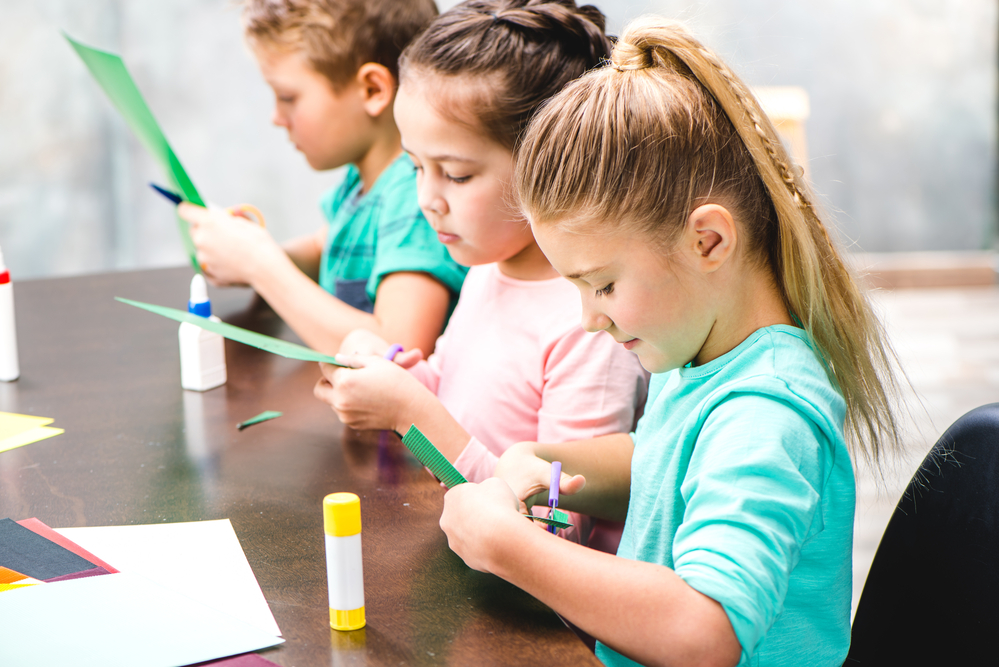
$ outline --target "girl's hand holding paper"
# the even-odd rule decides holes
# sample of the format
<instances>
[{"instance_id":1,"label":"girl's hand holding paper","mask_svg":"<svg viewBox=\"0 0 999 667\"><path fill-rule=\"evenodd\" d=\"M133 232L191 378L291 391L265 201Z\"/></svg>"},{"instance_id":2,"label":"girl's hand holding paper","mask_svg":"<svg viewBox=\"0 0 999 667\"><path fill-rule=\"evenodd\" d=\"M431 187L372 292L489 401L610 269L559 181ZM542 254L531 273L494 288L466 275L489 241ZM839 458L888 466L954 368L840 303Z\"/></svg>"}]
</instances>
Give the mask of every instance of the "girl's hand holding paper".
<instances>
[{"instance_id":1,"label":"girl's hand holding paper","mask_svg":"<svg viewBox=\"0 0 999 667\"><path fill-rule=\"evenodd\" d=\"M183 202L178 207L178 215L189 223L191 237L197 251L197 259L207 277L214 286L252 285L253 278L262 273L259 268L284 259L285 252L263 226L262 217L256 209L247 205L224 209L206 208Z\"/></svg>"},{"instance_id":2,"label":"girl's hand holding paper","mask_svg":"<svg viewBox=\"0 0 999 667\"><path fill-rule=\"evenodd\" d=\"M371 429L389 429L403 432L414 422L409 416L410 408L421 403L421 399L436 399L422 384L408 372L395 363L380 356L339 354L336 359L350 368L340 368L326 364L319 364L323 375L314 388L314 396L330 405L344 424L358 430Z\"/></svg>"},{"instance_id":3,"label":"girl's hand holding paper","mask_svg":"<svg viewBox=\"0 0 999 667\"><path fill-rule=\"evenodd\" d=\"M339 350L340 354L351 355L373 355L384 356L391 347L389 343L371 331L364 329L355 329L344 338ZM418 347L410 350L397 351L390 359L403 368L410 368L424 358L422 352Z\"/></svg>"}]
</instances>

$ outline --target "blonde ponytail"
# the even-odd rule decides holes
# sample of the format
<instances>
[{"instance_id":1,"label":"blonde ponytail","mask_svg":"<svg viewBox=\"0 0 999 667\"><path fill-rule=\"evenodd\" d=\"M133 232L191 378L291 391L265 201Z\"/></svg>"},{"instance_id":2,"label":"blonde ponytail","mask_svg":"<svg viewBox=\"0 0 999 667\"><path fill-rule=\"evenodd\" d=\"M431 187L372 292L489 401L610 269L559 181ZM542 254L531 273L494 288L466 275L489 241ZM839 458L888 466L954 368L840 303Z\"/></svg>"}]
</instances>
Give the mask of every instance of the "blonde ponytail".
<instances>
[{"instance_id":1,"label":"blonde ponytail","mask_svg":"<svg viewBox=\"0 0 999 667\"><path fill-rule=\"evenodd\" d=\"M879 321L849 272L816 211L801 172L789 158L773 126L750 91L727 66L679 25L648 17L629 25L621 36L607 65L570 84L533 119L519 152L517 176L521 202L536 224L581 220L626 221L668 248L693 208L710 200L731 208L749 236L748 251L755 260L769 266L789 310L811 336L833 382L839 387L847 404L847 428L855 453L876 465L884 448L899 449L898 430L892 407L899 390L891 367L895 357Z\"/></svg>"}]
</instances>

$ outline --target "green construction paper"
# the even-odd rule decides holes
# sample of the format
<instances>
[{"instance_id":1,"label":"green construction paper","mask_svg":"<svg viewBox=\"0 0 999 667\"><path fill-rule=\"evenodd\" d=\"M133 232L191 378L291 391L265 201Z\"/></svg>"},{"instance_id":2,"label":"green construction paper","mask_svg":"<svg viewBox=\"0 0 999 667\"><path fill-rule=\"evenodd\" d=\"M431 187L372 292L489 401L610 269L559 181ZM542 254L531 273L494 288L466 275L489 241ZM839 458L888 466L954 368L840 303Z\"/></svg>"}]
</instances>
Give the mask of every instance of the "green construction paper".
<instances>
[{"instance_id":1,"label":"green construction paper","mask_svg":"<svg viewBox=\"0 0 999 667\"><path fill-rule=\"evenodd\" d=\"M278 411L266 411L257 415L238 424L237 425L238 430L242 430L247 427L255 424L280 417L284 414Z\"/></svg>"},{"instance_id":2,"label":"green construction paper","mask_svg":"<svg viewBox=\"0 0 999 667\"><path fill-rule=\"evenodd\" d=\"M176 321L189 323L232 340L288 358L299 360L321 362L346 367L333 357L300 345L278 339L222 322L218 322L176 309L115 297L120 302L140 308Z\"/></svg>"},{"instance_id":3,"label":"green construction paper","mask_svg":"<svg viewBox=\"0 0 999 667\"><path fill-rule=\"evenodd\" d=\"M425 467L429 469L436 477L449 488L468 482L461 474L427 438L414 424L407 431L402 439L403 443Z\"/></svg>"},{"instance_id":4,"label":"green construction paper","mask_svg":"<svg viewBox=\"0 0 999 667\"><path fill-rule=\"evenodd\" d=\"M175 154L124 64L118 55L89 47L76 41L64 33L65 37L132 130L153 158L162 166L171 185L182 193L184 199L200 206L206 206L199 193ZM187 222L178 217L177 222L183 244L194 270L200 274L201 270L196 258L196 250L190 235Z\"/></svg>"}]
</instances>

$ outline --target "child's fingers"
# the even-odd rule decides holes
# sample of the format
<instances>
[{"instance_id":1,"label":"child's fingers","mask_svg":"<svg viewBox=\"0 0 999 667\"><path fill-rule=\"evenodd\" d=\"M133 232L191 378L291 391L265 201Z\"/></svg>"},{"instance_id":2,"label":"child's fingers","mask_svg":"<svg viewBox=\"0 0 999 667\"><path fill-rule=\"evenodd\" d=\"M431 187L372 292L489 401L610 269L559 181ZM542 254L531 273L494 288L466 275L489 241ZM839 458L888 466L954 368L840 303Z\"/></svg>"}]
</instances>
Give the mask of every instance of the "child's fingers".
<instances>
[{"instance_id":1,"label":"child's fingers","mask_svg":"<svg viewBox=\"0 0 999 667\"><path fill-rule=\"evenodd\" d=\"M410 350L397 353L393 359L394 362L401 367L407 369L415 365L424 358L422 352L418 347Z\"/></svg>"},{"instance_id":2,"label":"child's fingers","mask_svg":"<svg viewBox=\"0 0 999 667\"><path fill-rule=\"evenodd\" d=\"M343 364L346 368L353 369L357 369L364 368L367 364L362 356L355 354L336 354L335 358L338 363Z\"/></svg>"},{"instance_id":3,"label":"child's fingers","mask_svg":"<svg viewBox=\"0 0 999 667\"><path fill-rule=\"evenodd\" d=\"M319 379L314 387L314 396L321 401L325 402L332 405L333 397L333 388L331 382L324 377Z\"/></svg>"},{"instance_id":4,"label":"child's fingers","mask_svg":"<svg viewBox=\"0 0 999 667\"><path fill-rule=\"evenodd\" d=\"M561 475L559 485L559 492L568 495L574 495L583 489L586 483L583 475L573 475L571 476L563 472Z\"/></svg>"}]
</instances>

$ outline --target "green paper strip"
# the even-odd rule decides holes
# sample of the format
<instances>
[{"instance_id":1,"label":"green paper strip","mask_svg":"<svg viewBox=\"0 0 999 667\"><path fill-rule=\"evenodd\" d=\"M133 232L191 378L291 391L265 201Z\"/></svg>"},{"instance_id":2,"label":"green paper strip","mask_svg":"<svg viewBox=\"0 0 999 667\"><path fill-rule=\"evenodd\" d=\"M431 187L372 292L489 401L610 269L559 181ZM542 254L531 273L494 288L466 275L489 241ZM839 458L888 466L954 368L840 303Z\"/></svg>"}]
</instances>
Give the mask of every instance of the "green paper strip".
<instances>
[{"instance_id":1,"label":"green paper strip","mask_svg":"<svg viewBox=\"0 0 999 667\"><path fill-rule=\"evenodd\" d=\"M548 525L552 525L558 528L564 529L574 525L568 522L568 514L555 508L551 518L542 517L530 515L525 515L530 519Z\"/></svg>"},{"instance_id":2,"label":"green paper strip","mask_svg":"<svg viewBox=\"0 0 999 667\"><path fill-rule=\"evenodd\" d=\"M74 49L116 108L150 154L163 168L172 186L183 194L184 199L200 206L206 206L199 193L175 154L124 64L118 55L83 45L63 33L66 39ZM177 220L182 242L195 271L200 274L201 270L196 258L196 250L190 235L187 222L177 216Z\"/></svg>"},{"instance_id":3,"label":"green paper strip","mask_svg":"<svg viewBox=\"0 0 999 667\"><path fill-rule=\"evenodd\" d=\"M300 345L278 339L222 322L218 322L176 309L115 297L120 302L137 307L176 321L189 323L232 340L288 358L299 360L321 362L346 367L333 357Z\"/></svg>"},{"instance_id":4,"label":"green paper strip","mask_svg":"<svg viewBox=\"0 0 999 667\"><path fill-rule=\"evenodd\" d=\"M403 444L413 453L416 458L449 488L468 482L462 475L414 424L407 431L402 440ZM563 529L573 526L568 521L568 513L554 508L551 519L525 514L526 518Z\"/></svg>"},{"instance_id":5,"label":"green paper strip","mask_svg":"<svg viewBox=\"0 0 999 667\"><path fill-rule=\"evenodd\" d=\"M238 430L242 430L249 426L280 417L284 414L278 411L265 411L257 415L238 424L237 425Z\"/></svg>"},{"instance_id":6,"label":"green paper strip","mask_svg":"<svg viewBox=\"0 0 999 667\"><path fill-rule=\"evenodd\" d=\"M427 438L414 424L408 430L402 439L403 443L425 467L429 469L436 477L449 488L468 482L461 474Z\"/></svg>"}]
</instances>

